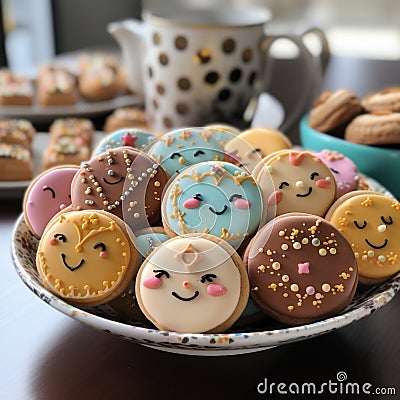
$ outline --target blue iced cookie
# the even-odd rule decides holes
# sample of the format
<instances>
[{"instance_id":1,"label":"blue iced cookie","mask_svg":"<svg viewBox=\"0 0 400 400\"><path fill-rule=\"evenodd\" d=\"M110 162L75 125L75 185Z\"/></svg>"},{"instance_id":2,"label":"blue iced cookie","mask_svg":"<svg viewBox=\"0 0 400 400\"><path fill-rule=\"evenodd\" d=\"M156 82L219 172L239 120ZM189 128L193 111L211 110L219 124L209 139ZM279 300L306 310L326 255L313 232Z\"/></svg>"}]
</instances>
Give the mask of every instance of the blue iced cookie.
<instances>
[{"instance_id":1,"label":"blue iced cookie","mask_svg":"<svg viewBox=\"0 0 400 400\"><path fill-rule=\"evenodd\" d=\"M225 158L222 144L217 139L222 130L207 127L201 128L197 127L181 129L169 132L159 138L151 148L148 153L165 169L170 176L174 176L185 168L191 165L207 161L221 161Z\"/></svg>"},{"instance_id":2,"label":"blue iced cookie","mask_svg":"<svg viewBox=\"0 0 400 400\"><path fill-rule=\"evenodd\" d=\"M130 129L124 129L118 130L104 137L99 143L94 150L93 155L97 155L112 149L123 146L128 146L133 147L137 149L145 151L148 147L156 138L153 134L142 130L132 128Z\"/></svg>"},{"instance_id":3,"label":"blue iced cookie","mask_svg":"<svg viewBox=\"0 0 400 400\"><path fill-rule=\"evenodd\" d=\"M175 177L165 192L162 205L162 218L164 227L169 235L177 235L195 232L209 233L227 241L236 249L241 245L244 240L256 231L260 223L262 212L262 197L258 186L250 174L235 165L225 162L208 161L187 168Z\"/></svg>"}]
</instances>

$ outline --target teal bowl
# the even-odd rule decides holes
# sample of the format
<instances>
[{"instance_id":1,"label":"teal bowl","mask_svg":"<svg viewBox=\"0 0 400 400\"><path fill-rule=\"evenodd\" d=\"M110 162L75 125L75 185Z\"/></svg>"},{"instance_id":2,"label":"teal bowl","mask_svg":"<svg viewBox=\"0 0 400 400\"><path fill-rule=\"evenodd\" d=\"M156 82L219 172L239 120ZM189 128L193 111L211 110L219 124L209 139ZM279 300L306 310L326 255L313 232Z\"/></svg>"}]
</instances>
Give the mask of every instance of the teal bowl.
<instances>
[{"instance_id":1,"label":"teal bowl","mask_svg":"<svg viewBox=\"0 0 400 400\"><path fill-rule=\"evenodd\" d=\"M339 152L348 157L356 164L360 172L373 178L379 182L397 198L400 199L400 149L383 148L357 144L317 131L309 127L308 122L308 115L305 115L300 122L300 141L303 148L313 151L319 151L326 149Z\"/></svg>"}]
</instances>

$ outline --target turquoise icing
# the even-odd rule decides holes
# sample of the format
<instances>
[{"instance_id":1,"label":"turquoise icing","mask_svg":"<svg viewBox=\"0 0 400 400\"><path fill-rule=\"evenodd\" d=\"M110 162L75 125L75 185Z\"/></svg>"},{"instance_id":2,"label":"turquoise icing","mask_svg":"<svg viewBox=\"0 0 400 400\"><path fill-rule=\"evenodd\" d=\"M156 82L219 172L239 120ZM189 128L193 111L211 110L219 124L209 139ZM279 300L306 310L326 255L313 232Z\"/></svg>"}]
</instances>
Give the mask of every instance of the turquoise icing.
<instances>
[{"instance_id":1,"label":"turquoise icing","mask_svg":"<svg viewBox=\"0 0 400 400\"><path fill-rule=\"evenodd\" d=\"M131 136L136 136L137 138L134 142L134 148L141 150L146 151L148 147L156 138L154 135L148 132L137 129L122 129L114 132L104 137L99 143L94 151L93 155L97 155L104 152L114 148L120 147L125 145L122 139L127 132Z\"/></svg>"},{"instance_id":2,"label":"turquoise icing","mask_svg":"<svg viewBox=\"0 0 400 400\"><path fill-rule=\"evenodd\" d=\"M167 172L171 176L175 175L186 167L202 162L216 160L224 160L223 146L217 139L221 134L221 130L206 127L200 128L195 128L189 128L181 129L169 132L162 136L157 141L148 152Z\"/></svg>"},{"instance_id":3,"label":"turquoise icing","mask_svg":"<svg viewBox=\"0 0 400 400\"><path fill-rule=\"evenodd\" d=\"M143 262L144 258L145 258L149 255L153 248L158 246L163 243L169 239L168 235L164 233L160 233L148 232L150 233L139 234L136 238L136 247L139 252L140 256L139 265Z\"/></svg>"},{"instance_id":4,"label":"turquoise icing","mask_svg":"<svg viewBox=\"0 0 400 400\"><path fill-rule=\"evenodd\" d=\"M234 248L238 248L245 238L255 232L261 222L262 208L262 200L259 188L249 174L239 167L226 162L214 162L210 161L194 165L181 172L169 186L164 196L163 219L167 221L170 228L177 234L193 232L207 232L228 241ZM251 202L248 209L238 208L236 200ZM198 202L198 207L192 207Z\"/></svg>"}]
</instances>

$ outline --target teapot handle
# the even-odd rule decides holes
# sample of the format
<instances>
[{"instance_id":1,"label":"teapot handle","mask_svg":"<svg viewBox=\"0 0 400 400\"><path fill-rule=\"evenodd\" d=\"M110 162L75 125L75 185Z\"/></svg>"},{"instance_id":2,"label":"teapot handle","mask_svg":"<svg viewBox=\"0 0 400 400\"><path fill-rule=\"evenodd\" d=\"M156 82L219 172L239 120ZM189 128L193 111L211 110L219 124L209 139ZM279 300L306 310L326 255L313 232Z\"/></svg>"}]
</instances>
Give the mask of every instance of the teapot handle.
<instances>
[{"instance_id":1,"label":"teapot handle","mask_svg":"<svg viewBox=\"0 0 400 400\"><path fill-rule=\"evenodd\" d=\"M310 36L315 36L315 38L319 40L321 49L320 48L320 53L317 57L317 62L319 61L322 74L324 74L329 63L331 55L330 48L328 40L324 31L316 27L313 27L303 32L301 35L303 42Z\"/></svg>"},{"instance_id":2,"label":"teapot handle","mask_svg":"<svg viewBox=\"0 0 400 400\"><path fill-rule=\"evenodd\" d=\"M129 88L138 96L144 97L143 74L143 61L146 50L146 27L142 20L128 19L118 22L112 22L107 25L107 30L114 38L119 45L121 49L122 60L127 69L128 73L127 76Z\"/></svg>"},{"instance_id":3,"label":"teapot handle","mask_svg":"<svg viewBox=\"0 0 400 400\"><path fill-rule=\"evenodd\" d=\"M316 28L305 31L302 35L288 34L270 35L265 38L262 49L264 53L264 59L266 64L264 67L264 76L257 82L256 93L257 97L268 88L273 77L268 67L267 58L272 46L277 40L282 39L291 41L299 49L300 55L305 67L305 90L299 98L295 107L285 119L279 128L284 132L289 131L301 116L304 114L314 98L316 93L320 88L324 72L329 61L329 47L324 33ZM315 34L321 42L321 52L318 61L303 42L304 36ZM245 112L244 118L249 122L254 114L258 102L253 98Z\"/></svg>"}]
</instances>

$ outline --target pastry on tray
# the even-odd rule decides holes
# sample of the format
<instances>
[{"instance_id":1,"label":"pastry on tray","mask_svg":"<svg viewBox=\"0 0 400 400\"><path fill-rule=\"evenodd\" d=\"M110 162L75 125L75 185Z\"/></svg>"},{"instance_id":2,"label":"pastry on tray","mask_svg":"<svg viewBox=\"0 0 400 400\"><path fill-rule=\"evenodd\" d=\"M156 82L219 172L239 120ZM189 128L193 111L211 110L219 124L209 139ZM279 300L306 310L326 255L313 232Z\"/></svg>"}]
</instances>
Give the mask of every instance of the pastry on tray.
<instances>
[{"instance_id":1,"label":"pastry on tray","mask_svg":"<svg viewBox=\"0 0 400 400\"><path fill-rule=\"evenodd\" d=\"M52 66L40 66L37 82L37 97L40 106L50 106L73 105L78 102L78 92L76 84L76 80L72 73L65 68Z\"/></svg>"}]
</instances>

